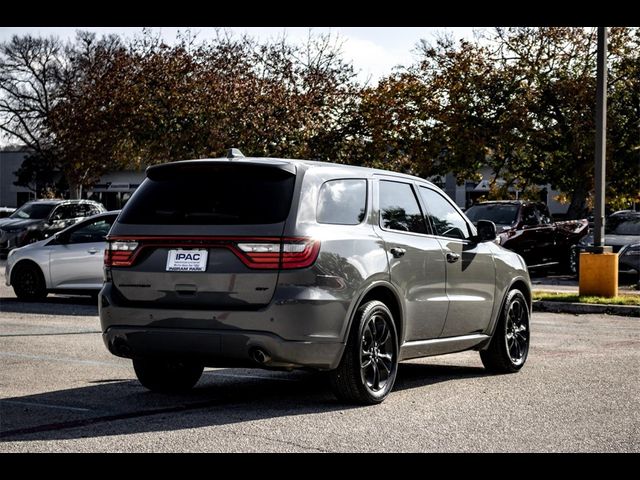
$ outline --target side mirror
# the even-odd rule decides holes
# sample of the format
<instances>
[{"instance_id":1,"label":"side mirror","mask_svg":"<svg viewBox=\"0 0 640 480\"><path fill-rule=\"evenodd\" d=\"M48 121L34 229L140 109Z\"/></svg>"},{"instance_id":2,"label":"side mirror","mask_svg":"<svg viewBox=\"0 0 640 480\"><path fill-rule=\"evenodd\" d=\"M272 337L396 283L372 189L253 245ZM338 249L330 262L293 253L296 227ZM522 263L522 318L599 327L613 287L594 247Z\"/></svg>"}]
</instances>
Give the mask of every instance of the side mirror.
<instances>
[{"instance_id":1,"label":"side mirror","mask_svg":"<svg viewBox=\"0 0 640 480\"><path fill-rule=\"evenodd\" d=\"M477 224L478 238L480 242L493 241L495 240L497 235L496 226L494 222L486 220L478 220Z\"/></svg>"}]
</instances>

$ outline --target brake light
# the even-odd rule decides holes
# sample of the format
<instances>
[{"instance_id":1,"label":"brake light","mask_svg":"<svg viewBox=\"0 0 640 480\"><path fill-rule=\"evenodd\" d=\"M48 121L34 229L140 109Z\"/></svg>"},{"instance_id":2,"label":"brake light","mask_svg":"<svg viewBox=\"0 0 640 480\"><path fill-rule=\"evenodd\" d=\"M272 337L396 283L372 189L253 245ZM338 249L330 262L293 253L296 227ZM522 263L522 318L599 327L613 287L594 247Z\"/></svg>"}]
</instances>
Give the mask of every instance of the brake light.
<instances>
[{"instance_id":1,"label":"brake light","mask_svg":"<svg viewBox=\"0 0 640 480\"><path fill-rule=\"evenodd\" d=\"M109 242L104 254L104 265L108 267L115 266L131 266L133 262L137 248L139 244L135 241L114 241Z\"/></svg>"},{"instance_id":2,"label":"brake light","mask_svg":"<svg viewBox=\"0 0 640 480\"><path fill-rule=\"evenodd\" d=\"M142 250L150 248L225 248L230 250L248 267L254 269L290 269L305 268L311 266L317 258L320 248L320 241L304 237L287 237L283 238L265 237L149 237L112 237L105 251L104 262L105 267L131 267Z\"/></svg>"},{"instance_id":3,"label":"brake light","mask_svg":"<svg viewBox=\"0 0 640 480\"><path fill-rule=\"evenodd\" d=\"M314 263L317 257L320 246L320 242L316 240L305 238L286 238L280 243L264 243L260 242L250 243L238 243L236 244L241 253L239 257L248 268L269 269L279 268L286 269L305 268Z\"/></svg>"}]
</instances>

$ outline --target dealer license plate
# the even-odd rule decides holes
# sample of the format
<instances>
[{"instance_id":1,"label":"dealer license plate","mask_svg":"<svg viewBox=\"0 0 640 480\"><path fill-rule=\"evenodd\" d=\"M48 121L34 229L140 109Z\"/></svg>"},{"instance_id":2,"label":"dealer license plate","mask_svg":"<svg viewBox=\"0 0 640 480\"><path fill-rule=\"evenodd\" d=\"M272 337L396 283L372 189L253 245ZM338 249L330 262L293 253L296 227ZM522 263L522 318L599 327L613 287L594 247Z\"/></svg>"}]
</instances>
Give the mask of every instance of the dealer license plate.
<instances>
[{"instance_id":1,"label":"dealer license plate","mask_svg":"<svg viewBox=\"0 0 640 480\"><path fill-rule=\"evenodd\" d=\"M206 271L208 254L208 250L169 250L167 260L166 271L201 272Z\"/></svg>"}]
</instances>

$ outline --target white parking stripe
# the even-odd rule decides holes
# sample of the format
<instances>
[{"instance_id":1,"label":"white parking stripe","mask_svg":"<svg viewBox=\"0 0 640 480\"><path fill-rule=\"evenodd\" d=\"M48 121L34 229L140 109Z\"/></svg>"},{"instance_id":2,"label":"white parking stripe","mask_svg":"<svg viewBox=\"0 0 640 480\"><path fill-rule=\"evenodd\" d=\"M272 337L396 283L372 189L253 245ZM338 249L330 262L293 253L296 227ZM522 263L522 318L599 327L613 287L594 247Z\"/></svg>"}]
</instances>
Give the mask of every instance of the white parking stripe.
<instances>
[{"instance_id":1,"label":"white parking stripe","mask_svg":"<svg viewBox=\"0 0 640 480\"><path fill-rule=\"evenodd\" d=\"M0 357L9 357L22 358L34 360L51 361L89 365L104 366L112 366L129 367L129 364L125 365L118 362L95 361L89 360L84 360L72 358L64 358L42 355L37 355L25 354L14 352L0 352Z\"/></svg>"},{"instance_id":2,"label":"white parking stripe","mask_svg":"<svg viewBox=\"0 0 640 480\"><path fill-rule=\"evenodd\" d=\"M40 407L54 409L66 410L87 412L91 411L91 409L63 406L44 404L38 403L17 401L0 399L0 403L12 404L26 406Z\"/></svg>"}]
</instances>

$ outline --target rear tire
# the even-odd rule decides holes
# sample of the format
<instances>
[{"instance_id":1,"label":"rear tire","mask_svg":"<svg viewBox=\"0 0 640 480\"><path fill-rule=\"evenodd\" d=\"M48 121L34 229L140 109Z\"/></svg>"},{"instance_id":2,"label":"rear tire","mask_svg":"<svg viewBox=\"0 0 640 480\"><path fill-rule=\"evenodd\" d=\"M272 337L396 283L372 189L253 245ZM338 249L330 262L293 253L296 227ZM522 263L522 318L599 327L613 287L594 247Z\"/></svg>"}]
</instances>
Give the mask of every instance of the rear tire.
<instances>
[{"instance_id":1,"label":"rear tire","mask_svg":"<svg viewBox=\"0 0 640 480\"><path fill-rule=\"evenodd\" d=\"M528 354L530 337L529 326L529 309L525 297L519 289L512 289L508 294L494 333L488 348L479 352L483 364L487 370L493 373L514 373L520 370L526 361Z\"/></svg>"},{"instance_id":2,"label":"rear tire","mask_svg":"<svg viewBox=\"0 0 640 480\"><path fill-rule=\"evenodd\" d=\"M174 393L188 391L197 383L201 376L204 368L202 364L194 362L157 359L134 359L133 364L136 375L141 384L148 389L155 392L170 393Z\"/></svg>"},{"instance_id":3,"label":"rear tire","mask_svg":"<svg viewBox=\"0 0 640 480\"><path fill-rule=\"evenodd\" d=\"M28 301L39 301L47 297L47 292L44 277L39 267L31 263L23 263L15 266L12 275L11 281L15 293L18 299Z\"/></svg>"},{"instance_id":4,"label":"rear tire","mask_svg":"<svg viewBox=\"0 0 640 480\"><path fill-rule=\"evenodd\" d=\"M388 396L392 389L396 378L398 361L398 337L393 317L390 311L384 303L375 300L366 303L359 308L353 322L344 354L338 368L330 372L330 382L334 393L339 400L349 403L368 405L380 403Z\"/></svg>"}]
</instances>

